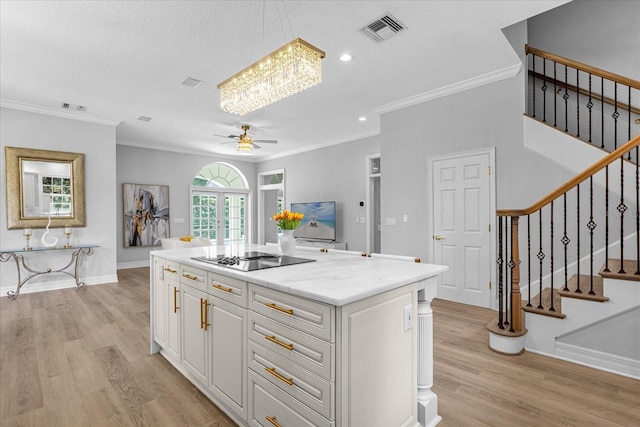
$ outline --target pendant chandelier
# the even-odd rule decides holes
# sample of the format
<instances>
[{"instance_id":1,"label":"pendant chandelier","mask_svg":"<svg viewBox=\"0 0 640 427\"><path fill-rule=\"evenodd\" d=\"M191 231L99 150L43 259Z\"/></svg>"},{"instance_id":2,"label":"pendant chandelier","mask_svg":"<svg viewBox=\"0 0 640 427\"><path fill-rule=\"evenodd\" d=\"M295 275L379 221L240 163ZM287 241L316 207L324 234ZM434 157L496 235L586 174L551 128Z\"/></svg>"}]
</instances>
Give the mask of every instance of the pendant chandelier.
<instances>
[{"instance_id":1,"label":"pendant chandelier","mask_svg":"<svg viewBox=\"0 0 640 427\"><path fill-rule=\"evenodd\" d=\"M302 39L298 38L285 45L216 86L220 91L220 105L223 110L241 116L316 85L321 82L321 60L325 57L325 53Z\"/></svg>"}]
</instances>

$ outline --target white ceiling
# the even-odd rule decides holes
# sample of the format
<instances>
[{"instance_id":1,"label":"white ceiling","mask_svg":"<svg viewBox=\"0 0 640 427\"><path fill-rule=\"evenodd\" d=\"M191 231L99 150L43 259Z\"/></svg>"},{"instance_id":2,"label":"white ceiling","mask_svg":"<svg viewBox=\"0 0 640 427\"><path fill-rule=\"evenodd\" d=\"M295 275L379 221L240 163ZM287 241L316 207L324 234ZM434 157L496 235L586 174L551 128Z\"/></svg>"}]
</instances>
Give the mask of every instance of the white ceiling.
<instances>
[{"instance_id":1,"label":"white ceiling","mask_svg":"<svg viewBox=\"0 0 640 427\"><path fill-rule=\"evenodd\" d=\"M518 65L519 60L499 30L557 6L567 1L157 1L0 1L0 6L0 96L4 105L35 106L62 112L61 103L87 107L76 116L99 117L117 121L117 143L166 150L214 155L236 155L234 144L225 144L213 134L239 134L243 123L252 124L255 139L278 139L278 145L266 144L245 160L256 161L379 134L379 111L405 99ZM241 117L220 110L217 84L298 36L325 51L322 84ZM360 33L359 29L388 12L407 26L407 30L378 44ZM189 76L205 82L196 89L181 84ZM337 58L346 51L356 57L347 64ZM139 115L153 118L150 122L138 121Z\"/></svg>"}]
</instances>

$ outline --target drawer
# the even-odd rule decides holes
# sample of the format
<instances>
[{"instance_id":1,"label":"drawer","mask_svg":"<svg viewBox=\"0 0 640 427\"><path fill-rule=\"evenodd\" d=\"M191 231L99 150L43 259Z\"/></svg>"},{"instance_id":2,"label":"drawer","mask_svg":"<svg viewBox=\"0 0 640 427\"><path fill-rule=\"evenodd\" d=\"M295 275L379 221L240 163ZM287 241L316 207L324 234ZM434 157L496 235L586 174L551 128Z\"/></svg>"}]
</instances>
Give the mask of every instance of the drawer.
<instances>
[{"instance_id":1,"label":"drawer","mask_svg":"<svg viewBox=\"0 0 640 427\"><path fill-rule=\"evenodd\" d=\"M327 381L305 370L282 357L251 341L247 344L249 350L248 367L261 377L323 416L328 419L334 419L334 407L333 402L335 398L334 384Z\"/></svg>"},{"instance_id":2,"label":"drawer","mask_svg":"<svg viewBox=\"0 0 640 427\"><path fill-rule=\"evenodd\" d=\"M292 362L299 365L305 369L314 373L331 382L335 377L334 367L335 345L298 331L259 314L249 311L249 338L266 348Z\"/></svg>"},{"instance_id":3,"label":"drawer","mask_svg":"<svg viewBox=\"0 0 640 427\"><path fill-rule=\"evenodd\" d=\"M180 272L180 282L190 286L201 291L206 292L207 288L206 284L207 272L203 270L189 266L185 265L181 265Z\"/></svg>"},{"instance_id":4,"label":"drawer","mask_svg":"<svg viewBox=\"0 0 640 427\"><path fill-rule=\"evenodd\" d=\"M177 280L179 276L180 264L174 261L166 260L165 259L165 264L163 270L165 279L171 277L176 279Z\"/></svg>"},{"instance_id":5,"label":"drawer","mask_svg":"<svg viewBox=\"0 0 640 427\"><path fill-rule=\"evenodd\" d=\"M335 424L322 417L265 380L261 377L250 371L249 376L249 422L251 426L274 427L333 427Z\"/></svg>"},{"instance_id":6,"label":"drawer","mask_svg":"<svg viewBox=\"0 0 640 427\"><path fill-rule=\"evenodd\" d=\"M217 274L218 273L208 272L207 277L208 287L207 292L212 295L229 302L233 303L242 307L247 308L247 282Z\"/></svg>"},{"instance_id":7,"label":"drawer","mask_svg":"<svg viewBox=\"0 0 640 427\"><path fill-rule=\"evenodd\" d=\"M335 342L335 308L329 305L291 295L253 284L249 284L249 309L299 330L331 342Z\"/></svg>"}]
</instances>

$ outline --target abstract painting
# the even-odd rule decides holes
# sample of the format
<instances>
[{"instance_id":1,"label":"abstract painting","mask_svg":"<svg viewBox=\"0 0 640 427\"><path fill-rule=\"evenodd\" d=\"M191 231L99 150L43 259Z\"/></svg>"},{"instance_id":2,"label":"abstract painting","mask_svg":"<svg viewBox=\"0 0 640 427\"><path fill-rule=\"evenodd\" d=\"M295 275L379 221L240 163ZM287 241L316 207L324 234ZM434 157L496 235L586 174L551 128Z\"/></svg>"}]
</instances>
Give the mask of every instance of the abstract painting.
<instances>
[{"instance_id":1,"label":"abstract painting","mask_svg":"<svg viewBox=\"0 0 640 427\"><path fill-rule=\"evenodd\" d=\"M161 185L129 184L123 184L124 242L124 247L157 246L161 244L160 240L169 237L169 187Z\"/></svg>"}]
</instances>

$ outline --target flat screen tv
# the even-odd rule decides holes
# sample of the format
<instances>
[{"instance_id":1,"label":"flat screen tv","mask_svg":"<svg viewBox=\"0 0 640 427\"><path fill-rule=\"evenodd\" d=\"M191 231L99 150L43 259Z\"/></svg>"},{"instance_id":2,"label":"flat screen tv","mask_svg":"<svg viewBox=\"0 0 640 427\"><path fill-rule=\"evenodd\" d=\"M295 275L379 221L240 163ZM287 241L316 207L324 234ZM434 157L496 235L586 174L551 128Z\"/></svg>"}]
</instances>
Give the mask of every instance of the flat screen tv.
<instances>
[{"instance_id":1,"label":"flat screen tv","mask_svg":"<svg viewBox=\"0 0 640 427\"><path fill-rule=\"evenodd\" d=\"M294 232L294 236L299 239L306 240L313 240L334 241L336 238L336 205L335 201L327 201L323 202L317 202L295 203L291 203L291 211L303 213L304 218Z\"/></svg>"}]
</instances>

